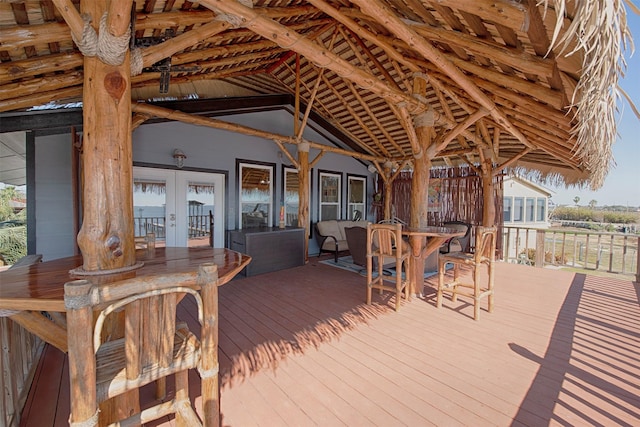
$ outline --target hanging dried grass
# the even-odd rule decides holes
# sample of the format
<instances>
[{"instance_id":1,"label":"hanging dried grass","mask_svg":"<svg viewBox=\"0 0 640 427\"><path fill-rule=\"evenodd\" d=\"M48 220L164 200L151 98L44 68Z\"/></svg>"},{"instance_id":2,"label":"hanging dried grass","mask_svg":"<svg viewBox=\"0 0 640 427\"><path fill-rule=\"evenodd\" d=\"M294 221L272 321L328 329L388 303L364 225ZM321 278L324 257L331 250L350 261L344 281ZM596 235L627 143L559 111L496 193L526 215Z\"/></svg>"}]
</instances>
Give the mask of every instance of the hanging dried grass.
<instances>
[{"instance_id":1,"label":"hanging dried grass","mask_svg":"<svg viewBox=\"0 0 640 427\"><path fill-rule=\"evenodd\" d=\"M576 154L591 172L590 185L593 190L601 187L609 170L614 164L612 145L617 137L615 115L617 104L621 97L618 81L623 76L627 66L623 53L628 50L633 52L633 43L626 19L625 1L621 0L582 0L575 2L576 8L572 21L561 38L560 33L566 19L566 0L540 0L538 4L544 4L546 10L551 5L556 11L557 20L551 45L560 48L560 53L569 56L579 51L584 55L582 74L574 93L571 105L575 107L576 125L572 131L576 137ZM630 1L625 0L631 9L638 10Z\"/></svg>"}]
</instances>

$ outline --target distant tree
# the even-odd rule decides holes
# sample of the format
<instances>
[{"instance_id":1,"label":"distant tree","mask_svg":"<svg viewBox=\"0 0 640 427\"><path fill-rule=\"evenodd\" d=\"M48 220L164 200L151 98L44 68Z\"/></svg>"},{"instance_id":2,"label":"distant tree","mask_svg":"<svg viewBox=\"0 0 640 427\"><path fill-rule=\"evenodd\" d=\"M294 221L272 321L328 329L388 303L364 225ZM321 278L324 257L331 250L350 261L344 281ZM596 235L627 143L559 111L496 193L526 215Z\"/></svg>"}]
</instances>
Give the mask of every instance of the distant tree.
<instances>
[{"instance_id":1,"label":"distant tree","mask_svg":"<svg viewBox=\"0 0 640 427\"><path fill-rule=\"evenodd\" d=\"M7 186L7 187L0 189L0 221L4 221L12 219L17 219L10 202L12 200L17 200L24 199L25 195L12 186Z\"/></svg>"},{"instance_id":2,"label":"distant tree","mask_svg":"<svg viewBox=\"0 0 640 427\"><path fill-rule=\"evenodd\" d=\"M593 199L588 203L590 204L588 204L591 209L595 209L596 205L597 205L597 201L594 199Z\"/></svg>"},{"instance_id":3,"label":"distant tree","mask_svg":"<svg viewBox=\"0 0 640 427\"><path fill-rule=\"evenodd\" d=\"M573 200L576 206L577 206L580 200L580 197L579 196L575 196Z\"/></svg>"}]
</instances>

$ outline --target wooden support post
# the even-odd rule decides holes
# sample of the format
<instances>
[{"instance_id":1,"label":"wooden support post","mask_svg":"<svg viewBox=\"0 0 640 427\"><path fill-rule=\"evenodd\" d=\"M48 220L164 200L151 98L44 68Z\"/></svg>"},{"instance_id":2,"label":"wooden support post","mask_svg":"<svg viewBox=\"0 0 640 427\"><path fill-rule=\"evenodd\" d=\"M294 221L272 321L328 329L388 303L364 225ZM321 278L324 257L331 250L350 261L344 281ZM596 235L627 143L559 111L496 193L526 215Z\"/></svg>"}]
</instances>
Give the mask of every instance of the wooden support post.
<instances>
[{"instance_id":1,"label":"wooden support post","mask_svg":"<svg viewBox=\"0 0 640 427\"><path fill-rule=\"evenodd\" d=\"M545 230L536 230L536 246L535 263L535 267L540 268L544 267L545 255Z\"/></svg>"},{"instance_id":2,"label":"wooden support post","mask_svg":"<svg viewBox=\"0 0 640 427\"><path fill-rule=\"evenodd\" d=\"M304 250L304 255L305 263L308 263L308 251L310 230L309 213L309 201L310 197L309 193L310 187L310 178L309 151L310 145L306 142L302 142L297 145L298 151L298 163L299 167L298 171L299 183L299 187L298 191L299 197L298 220L298 227L305 227Z\"/></svg>"},{"instance_id":3,"label":"wooden support post","mask_svg":"<svg viewBox=\"0 0 640 427\"><path fill-rule=\"evenodd\" d=\"M384 219L388 220L392 218L392 199L393 195L392 186L393 180L391 179L392 173L392 164L389 160L383 164L384 180Z\"/></svg>"},{"instance_id":4,"label":"wooden support post","mask_svg":"<svg viewBox=\"0 0 640 427\"><path fill-rule=\"evenodd\" d=\"M434 127L435 123L435 116L428 111L413 118L418 142L420 146L415 158L412 179L412 188L410 202L410 227L421 228L428 226L428 196L431 162L436 147L432 147L435 135ZM411 236L411 242L413 257L411 264L413 269L411 282L415 288L409 291L414 295L422 295L425 260L422 249L425 245L425 236ZM414 95L424 96L426 89L426 79L420 74L415 74L413 91Z\"/></svg>"},{"instance_id":5,"label":"wooden support post","mask_svg":"<svg viewBox=\"0 0 640 427\"><path fill-rule=\"evenodd\" d=\"M490 227L494 225L496 216L495 205L495 191L493 177L493 167L490 153L490 149L486 149L486 153L484 150L480 150L481 164L481 176L483 192L483 217L482 224L486 227Z\"/></svg>"},{"instance_id":6,"label":"wooden support post","mask_svg":"<svg viewBox=\"0 0 640 427\"><path fill-rule=\"evenodd\" d=\"M126 52L123 64L115 66L106 64L98 57L84 57L83 123L83 223L77 238L83 257L83 270L92 272L106 271L135 265L135 251L133 225L131 111L130 78L130 53ZM107 10L109 1L82 1L82 12L92 16L94 26L98 26L102 16ZM128 13L118 17L109 17L109 30L117 29L122 32L111 35L119 37L127 30L128 24L114 24L114 20L131 18Z\"/></svg>"}]
</instances>

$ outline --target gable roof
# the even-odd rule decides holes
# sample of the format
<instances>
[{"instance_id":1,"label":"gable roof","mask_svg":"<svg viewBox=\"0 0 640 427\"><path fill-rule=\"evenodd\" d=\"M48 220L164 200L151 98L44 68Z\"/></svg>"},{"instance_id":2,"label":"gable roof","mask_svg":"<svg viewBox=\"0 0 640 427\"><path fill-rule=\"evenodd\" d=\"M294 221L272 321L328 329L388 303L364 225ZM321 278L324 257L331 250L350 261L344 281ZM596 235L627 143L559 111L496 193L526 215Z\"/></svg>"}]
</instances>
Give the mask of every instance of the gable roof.
<instances>
[{"instance_id":1,"label":"gable roof","mask_svg":"<svg viewBox=\"0 0 640 427\"><path fill-rule=\"evenodd\" d=\"M408 162L421 152L415 133L415 120L435 120L437 153L433 165L477 164L488 155L496 166L523 169L539 178L553 179L570 184L601 186L612 161L611 147L616 136L614 116L618 78L624 71L623 42L630 42L623 0L586 2L557 0L538 1L450 0L207 0L198 2L145 0L135 2L133 36L143 71L131 78L132 103L161 99L214 98L282 94L296 95L318 115L349 137L357 149L381 161ZM47 103L60 104L81 101L83 86L83 55L70 35L82 33L78 0L32 1L0 2L0 112L16 111ZM70 6L64 15L53 3ZM169 89L160 94L160 82Z\"/></svg>"}]
</instances>

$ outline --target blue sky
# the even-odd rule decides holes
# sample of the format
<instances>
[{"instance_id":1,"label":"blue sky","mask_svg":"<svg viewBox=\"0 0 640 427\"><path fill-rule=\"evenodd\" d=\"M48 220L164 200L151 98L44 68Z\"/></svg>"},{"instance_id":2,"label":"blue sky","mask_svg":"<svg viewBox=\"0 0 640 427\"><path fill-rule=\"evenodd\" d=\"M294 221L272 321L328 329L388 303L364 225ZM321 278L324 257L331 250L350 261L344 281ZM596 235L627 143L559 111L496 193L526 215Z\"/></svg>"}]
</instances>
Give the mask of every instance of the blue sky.
<instances>
[{"instance_id":1,"label":"blue sky","mask_svg":"<svg viewBox=\"0 0 640 427\"><path fill-rule=\"evenodd\" d=\"M609 172L603 186L596 192L584 189L557 187L547 187L555 192L551 200L557 204L573 204L574 197L580 197L579 205L586 206L592 200L596 200L598 206L615 205L632 206L636 207L640 206L640 120L634 114L626 100L622 99L619 103L618 126L618 137L613 147L613 152L616 164ZM630 57L630 51L626 51L627 67L625 76L619 84L631 98L638 109L640 109L640 17L628 10L627 21L635 41L636 52Z\"/></svg>"}]
</instances>

